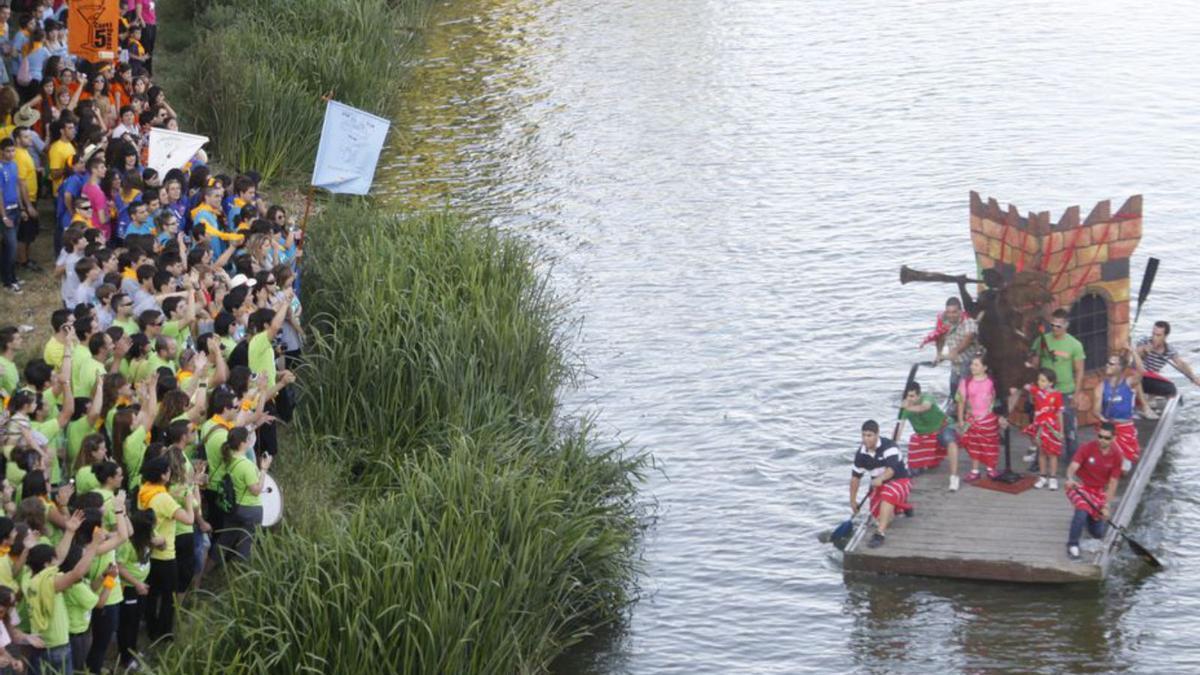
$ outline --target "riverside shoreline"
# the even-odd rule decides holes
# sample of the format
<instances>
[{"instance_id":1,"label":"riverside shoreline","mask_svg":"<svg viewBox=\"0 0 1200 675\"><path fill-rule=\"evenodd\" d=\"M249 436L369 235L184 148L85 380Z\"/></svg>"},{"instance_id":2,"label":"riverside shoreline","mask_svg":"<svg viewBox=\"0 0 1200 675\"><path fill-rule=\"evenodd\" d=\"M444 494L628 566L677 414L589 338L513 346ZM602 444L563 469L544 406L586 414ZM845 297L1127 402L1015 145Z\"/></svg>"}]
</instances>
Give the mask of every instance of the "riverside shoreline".
<instances>
[{"instance_id":1,"label":"riverside shoreline","mask_svg":"<svg viewBox=\"0 0 1200 675\"><path fill-rule=\"evenodd\" d=\"M622 618L633 586L637 540L645 522L636 491L645 457L597 439L586 420L563 419L557 397L576 372L562 337L563 308L534 269L535 251L511 237L462 222L450 214L400 215L365 199L319 205L310 222L304 283L308 362L298 370L304 402L275 469L289 506L284 526L257 540L254 563L229 578L216 596L189 603L177 642L153 654L152 666L163 672L294 672L305 667L346 674L388 663L392 672L525 672L546 670L563 649ZM161 30L174 58L218 43L219 31L206 29L231 9L218 1L198 16L165 14ZM298 172L280 164L272 194L283 192L289 212L300 213ZM245 129L197 127L220 149L224 134L254 137L264 119L249 118ZM279 3L262 0L236 8L246 24L254 25ZM168 83L185 83L195 63L165 66ZM201 100L194 91L177 106L189 124ZM217 151L217 165L253 166ZM356 39L349 33L326 34L324 42ZM309 36L299 30L286 38L302 43ZM219 73L208 90L224 91ZM282 156L265 145L258 157Z\"/></svg>"}]
</instances>

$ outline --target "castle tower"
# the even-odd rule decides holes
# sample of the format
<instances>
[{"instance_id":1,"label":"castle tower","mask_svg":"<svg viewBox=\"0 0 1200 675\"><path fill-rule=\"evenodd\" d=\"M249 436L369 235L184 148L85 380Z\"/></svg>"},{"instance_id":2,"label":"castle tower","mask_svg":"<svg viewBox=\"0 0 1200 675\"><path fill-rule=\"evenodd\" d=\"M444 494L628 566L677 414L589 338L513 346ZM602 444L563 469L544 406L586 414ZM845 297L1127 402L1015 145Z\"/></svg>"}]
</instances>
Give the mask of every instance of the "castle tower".
<instances>
[{"instance_id":1,"label":"castle tower","mask_svg":"<svg viewBox=\"0 0 1200 675\"><path fill-rule=\"evenodd\" d=\"M979 270L994 269L1008 282L1021 272L1036 272L1042 274L1053 302L1043 311L1047 315L1059 306L1070 311L1070 333L1082 342L1086 353L1084 393L1089 392L1098 379L1109 354L1127 346L1130 334L1130 258L1140 241L1142 230L1142 196L1130 196L1114 215L1108 200L1097 203L1081 223L1079 206L1069 207L1057 223L1052 223L1048 212L1021 214L1013 204L1003 211L995 199L984 200L974 190L970 194L970 221L972 241ZM1091 415L1081 415L1080 422L1086 423Z\"/></svg>"}]
</instances>

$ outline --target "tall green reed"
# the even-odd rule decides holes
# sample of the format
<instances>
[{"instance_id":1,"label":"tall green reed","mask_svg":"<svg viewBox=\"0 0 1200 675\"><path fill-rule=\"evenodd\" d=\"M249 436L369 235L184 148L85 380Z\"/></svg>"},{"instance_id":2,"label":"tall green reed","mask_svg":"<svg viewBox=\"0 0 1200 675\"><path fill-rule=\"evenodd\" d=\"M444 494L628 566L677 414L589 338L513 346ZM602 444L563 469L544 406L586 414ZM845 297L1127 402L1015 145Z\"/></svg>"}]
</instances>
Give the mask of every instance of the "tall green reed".
<instances>
[{"instance_id":1,"label":"tall green reed","mask_svg":"<svg viewBox=\"0 0 1200 675\"><path fill-rule=\"evenodd\" d=\"M632 588L641 515L635 492L644 460L620 447L599 447L588 421L567 422L557 412L556 394L570 376L561 336L562 310L533 266L533 250L520 240L464 224L447 214L409 216L381 215L362 204L331 208L312 226L304 311L315 346L299 377L305 388L295 465L288 481L314 481L303 506L291 509L283 530L258 538L253 563L231 577L226 592L190 612L182 638L159 655L154 667L164 672L317 672L506 673L543 671L562 650L620 616Z\"/></svg>"},{"instance_id":2,"label":"tall green reed","mask_svg":"<svg viewBox=\"0 0 1200 675\"><path fill-rule=\"evenodd\" d=\"M155 665L162 672L494 673L541 672L564 647L584 637L598 614L612 613L624 599L610 579L627 577L634 527L623 507L600 507L575 488L604 477L603 458L568 449L573 458L545 466L501 461L497 454L465 437L456 440L446 456L434 455L398 466L390 487L355 512L320 514L304 526L318 535L314 539L283 535L259 538L255 563L230 580L230 589L218 599L201 605L188 623L205 626L202 637L182 640L163 654Z\"/></svg>"},{"instance_id":3,"label":"tall green reed","mask_svg":"<svg viewBox=\"0 0 1200 675\"><path fill-rule=\"evenodd\" d=\"M321 96L331 93L339 101L385 115L394 105L417 31L424 21L428 0L253 0L235 3L228 0L212 0L192 6L194 39L186 50L180 76L187 83L180 94L196 128L211 135L217 155L237 169L257 169L267 178L282 174L295 177L311 169L325 108Z\"/></svg>"},{"instance_id":4,"label":"tall green reed","mask_svg":"<svg viewBox=\"0 0 1200 675\"><path fill-rule=\"evenodd\" d=\"M533 253L528 244L490 229L466 227L449 215L379 216L360 206L332 211L313 231L314 247L305 272L312 292L306 296L306 312L315 329L310 366L300 377L306 386L320 391L320 404L305 408L305 423L314 430L340 429L369 448L432 446L447 433L470 433L483 427L549 420L555 412L558 390L571 374L564 360L562 309L531 265Z\"/></svg>"}]
</instances>

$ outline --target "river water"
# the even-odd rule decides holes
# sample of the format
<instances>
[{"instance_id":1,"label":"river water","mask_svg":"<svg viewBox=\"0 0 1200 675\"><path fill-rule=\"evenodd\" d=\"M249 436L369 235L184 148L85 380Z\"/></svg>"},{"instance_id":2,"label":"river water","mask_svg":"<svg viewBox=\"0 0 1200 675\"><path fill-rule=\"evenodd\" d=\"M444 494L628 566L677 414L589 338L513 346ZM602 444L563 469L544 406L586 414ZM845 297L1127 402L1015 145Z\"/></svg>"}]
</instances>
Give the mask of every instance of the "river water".
<instances>
[{"instance_id":1,"label":"river water","mask_svg":"<svg viewBox=\"0 0 1200 675\"><path fill-rule=\"evenodd\" d=\"M915 349L949 288L897 283L899 264L955 273L973 271L968 229L968 189L1056 217L1068 206L1145 194L1146 235L1132 265L1138 279L1147 254L1164 260L1143 321L1169 316L1184 354L1199 362L1200 316L1193 294L1200 258L1193 254L1200 131L1200 15L1189 2L818 2L811 0L455 0L436 9L379 180L380 192L406 205L459 208L476 219L534 238L580 322L575 346L587 372L568 399L569 409L598 413L603 432L651 451L658 463L644 490L657 516L644 541L640 598L619 630L573 651L558 667L562 672L916 672L929 670L1054 672L1174 672L1200 669L1200 633L1190 621L1200 611L1199 414L1188 405L1133 531L1167 563L1167 571L1146 577L1128 556L1099 589L1045 588L893 578L844 581L837 552L817 544L813 535L843 519L848 466L863 418L894 419L894 404ZM943 386L944 370L924 382Z\"/></svg>"}]
</instances>

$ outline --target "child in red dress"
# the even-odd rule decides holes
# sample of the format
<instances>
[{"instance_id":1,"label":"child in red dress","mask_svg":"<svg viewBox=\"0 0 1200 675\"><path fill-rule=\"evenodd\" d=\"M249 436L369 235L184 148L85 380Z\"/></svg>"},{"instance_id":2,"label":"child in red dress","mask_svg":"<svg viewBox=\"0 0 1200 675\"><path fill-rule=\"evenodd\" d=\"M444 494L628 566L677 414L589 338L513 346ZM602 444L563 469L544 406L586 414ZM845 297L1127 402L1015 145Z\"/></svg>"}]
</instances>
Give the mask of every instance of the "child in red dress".
<instances>
[{"instance_id":1,"label":"child in red dress","mask_svg":"<svg viewBox=\"0 0 1200 675\"><path fill-rule=\"evenodd\" d=\"M1056 375L1052 369L1044 368L1039 371L1036 385L1029 384L1024 387L1030 393L1034 406L1033 422L1022 431L1031 436L1038 450L1038 463L1040 476L1034 487L1040 489L1048 486L1052 490L1058 490L1057 470L1059 458L1062 452L1063 406L1063 394L1055 389Z\"/></svg>"}]
</instances>

